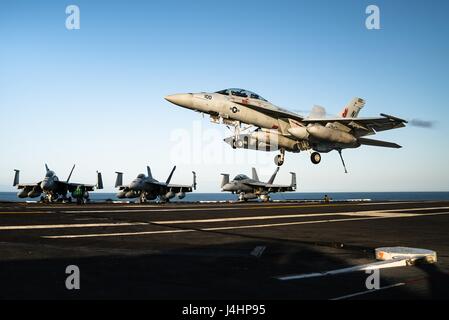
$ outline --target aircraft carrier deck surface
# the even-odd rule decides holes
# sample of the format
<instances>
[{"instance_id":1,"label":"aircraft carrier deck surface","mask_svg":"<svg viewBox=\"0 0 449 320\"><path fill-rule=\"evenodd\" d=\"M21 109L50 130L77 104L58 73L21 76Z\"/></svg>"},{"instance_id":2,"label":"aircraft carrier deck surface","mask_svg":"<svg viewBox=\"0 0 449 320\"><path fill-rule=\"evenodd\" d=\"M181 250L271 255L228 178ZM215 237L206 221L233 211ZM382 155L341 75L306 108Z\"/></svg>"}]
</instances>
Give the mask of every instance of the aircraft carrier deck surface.
<instances>
[{"instance_id":1,"label":"aircraft carrier deck surface","mask_svg":"<svg viewBox=\"0 0 449 320\"><path fill-rule=\"evenodd\" d=\"M409 298L444 299L449 298L449 202L427 202L295 203L220 203L198 204L92 204L81 206L70 204L53 204L0 203L0 299L45 299L49 298L72 299L84 298L165 299L405 299ZM309 274L375 262L374 249L386 246L400 246L424 248L436 251L439 257L436 264L381 269L381 290L366 290L365 281L368 275L364 272L355 272L329 276L279 281L278 276ZM66 290L66 267L70 265L77 265L80 271L80 290Z\"/></svg>"}]
</instances>

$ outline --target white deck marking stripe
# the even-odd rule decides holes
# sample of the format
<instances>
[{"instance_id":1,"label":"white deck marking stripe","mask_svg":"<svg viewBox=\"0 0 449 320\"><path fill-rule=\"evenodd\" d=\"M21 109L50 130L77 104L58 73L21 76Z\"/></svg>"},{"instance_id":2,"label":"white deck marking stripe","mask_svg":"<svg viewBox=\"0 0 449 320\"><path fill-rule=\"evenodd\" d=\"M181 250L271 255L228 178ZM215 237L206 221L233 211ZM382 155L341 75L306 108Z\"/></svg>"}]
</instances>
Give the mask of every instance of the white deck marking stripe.
<instances>
[{"instance_id":1,"label":"white deck marking stripe","mask_svg":"<svg viewBox=\"0 0 449 320\"><path fill-rule=\"evenodd\" d=\"M142 223L109 223L75 224L66 224L44 225L28 225L18 226L20 225L12 226L0 226L0 230L22 230L45 229L50 229L73 228L78 228L101 227L110 227L129 226L148 225L148 223Z\"/></svg>"},{"instance_id":2,"label":"white deck marking stripe","mask_svg":"<svg viewBox=\"0 0 449 320\"><path fill-rule=\"evenodd\" d=\"M82 210L78 211L74 210L62 211L60 213L122 213L145 212L167 212L190 211L210 211L233 210L243 210L266 209L284 209L293 208L291 209L300 208L329 207L333 207L338 206L342 207L347 206L357 206L363 204L323 204L305 205L301 204L299 205L270 205L250 206L228 207L208 207L186 208L168 208L164 209L160 207L156 207L154 210L144 209L122 210ZM390 210L407 210L405 209L387 209ZM130 206L133 208L142 208L140 207ZM383 204L392 204L390 203L380 203ZM377 203L373 203L372 205L377 205ZM156 206L152 206L148 208L153 208ZM445 208L443 207L437 207L440 208Z\"/></svg>"},{"instance_id":3,"label":"white deck marking stripe","mask_svg":"<svg viewBox=\"0 0 449 320\"><path fill-rule=\"evenodd\" d=\"M318 213L302 214L259 216L248 216L244 217L222 218L204 219L186 220L177 220L155 221L132 223L112 223L90 224L72 224L50 225L34 225L0 226L0 231L5 230L50 229L53 228L72 228L95 227L124 226L159 224L176 224L199 223L208 223L223 222L240 221L263 220L268 220L283 219L308 217L327 216L354 216L389 217L412 217L422 214L417 214L399 213L399 211L406 211L410 209L401 209L391 213L390 210L376 211L345 212L329 213ZM441 207L441 209L449 209L449 207ZM422 208L425 209L435 209L433 208Z\"/></svg>"},{"instance_id":4,"label":"white deck marking stripe","mask_svg":"<svg viewBox=\"0 0 449 320\"><path fill-rule=\"evenodd\" d=\"M320 277L325 277L335 275L355 272L369 270L373 270L389 268L406 267L408 264L409 258L395 258L394 259L378 261L366 264L359 265L343 268L325 271L320 272L308 273L289 275L280 276L276 276L275 278L282 281L298 280L302 279Z\"/></svg>"},{"instance_id":5,"label":"white deck marking stripe","mask_svg":"<svg viewBox=\"0 0 449 320\"><path fill-rule=\"evenodd\" d=\"M331 299L329 300L340 300L349 298L353 297L367 294L377 292L383 290L401 286L403 286L406 284L404 283L398 283L391 285L379 288L380 289L366 290L368 291L359 292L342 296Z\"/></svg>"},{"instance_id":6,"label":"white deck marking stripe","mask_svg":"<svg viewBox=\"0 0 449 320\"><path fill-rule=\"evenodd\" d=\"M228 218L199 219L193 220L177 220L155 221L142 222L116 223L81 224L69 224L47 225L27 225L5 226L0 226L0 230L16 230L39 229L64 228L102 227L117 226L130 226L139 225L162 224L176 224L199 223L208 223L223 222L240 221L263 220L285 219L292 218L314 217L319 216L335 216L386 217L408 217L419 216L423 214L403 213L399 213L399 211L407 211L410 209L401 209L394 212L389 212L392 210L374 211L344 212L330 213L313 213L307 214L285 215L259 216L252 216ZM436 208L422 208L423 210L434 209ZM444 209L449 207L440 207L440 209ZM446 212L439 212L444 214Z\"/></svg>"},{"instance_id":7,"label":"white deck marking stripe","mask_svg":"<svg viewBox=\"0 0 449 320\"><path fill-rule=\"evenodd\" d=\"M71 238L81 238L100 237L123 236L150 235L149 234L178 233L184 232L207 231L234 230L241 229L263 228L270 227L274 227L296 225L308 224L331 223L343 222L352 221L358 221L378 219L401 218L410 217L409 215L405 216L401 215L402 216L385 216L365 217L355 218L341 219L321 220L309 221L293 222L270 224L250 225L227 227L202 228L198 229L168 230L172 232L164 231L153 231L133 232L119 233L97 234L68 235L52 236L41 236L44 238L56 239ZM423 217L447 214L449 214L449 212L442 213L431 213L424 215L414 215L413 217L421 216Z\"/></svg>"},{"instance_id":8,"label":"white deck marking stripe","mask_svg":"<svg viewBox=\"0 0 449 320\"><path fill-rule=\"evenodd\" d=\"M315 200L317 201L312 203L302 202L281 202L280 205L264 205L256 206L252 205L240 204L236 202L226 203L216 203L212 206L201 206L198 208L205 209L215 209L217 205L221 205L221 209L230 209L226 204L233 205L237 204L240 209L266 208L287 207L308 207L331 206L358 206L381 205L401 204L405 204L416 203L416 201L407 201L373 202L365 202L361 203L355 202L351 203L343 202L332 202L328 204ZM115 208L134 208L138 209L145 208L151 208L160 209L164 207L160 205L146 205L138 204L132 205L119 205ZM72 206L38 206L34 207L29 208L31 209L69 209L74 207ZM190 207L168 208L170 210L175 210L190 209L195 210L196 208L191 207L194 205L189 205ZM420 201L423 203L436 203L443 202L445 201ZM99 205L98 208L110 208L110 206ZM83 212L82 211L72 211L75 212ZM110 212L110 210L106 212Z\"/></svg>"},{"instance_id":9,"label":"white deck marking stripe","mask_svg":"<svg viewBox=\"0 0 449 320\"><path fill-rule=\"evenodd\" d=\"M259 220L282 219L307 217L328 216L384 216L386 217L403 215L404 217L409 216L421 215L419 214L411 214L405 213L401 214L400 211L407 211L410 209L396 209L395 212L389 212L392 210L378 210L366 211L344 212L315 213L296 214L282 215L258 216L248 216L242 217L222 218L201 219L183 220L177 220L155 221L151 221L151 223L160 224L173 224L196 223L208 223L221 222L238 221ZM449 209L449 207L441 207L441 209ZM436 209L434 208L422 208L425 209Z\"/></svg>"},{"instance_id":10,"label":"white deck marking stripe","mask_svg":"<svg viewBox=\"0 0 449 320\"><path fill-rule=\"evenodd\" d=\"M228 207L202 208L173 208L152 210L144 209L122 210L92 210L70 211L61 211L61 213L73 214L74 213L124 213L145 212L168 212L191 211L220 211L227 210L225 211L238 210L244 210L267 209L273 209L278 208L282 209L289 208L305 208L302 206L261 206L259 207L232 207L226 208Z\"/></svg>"}]
</instances>

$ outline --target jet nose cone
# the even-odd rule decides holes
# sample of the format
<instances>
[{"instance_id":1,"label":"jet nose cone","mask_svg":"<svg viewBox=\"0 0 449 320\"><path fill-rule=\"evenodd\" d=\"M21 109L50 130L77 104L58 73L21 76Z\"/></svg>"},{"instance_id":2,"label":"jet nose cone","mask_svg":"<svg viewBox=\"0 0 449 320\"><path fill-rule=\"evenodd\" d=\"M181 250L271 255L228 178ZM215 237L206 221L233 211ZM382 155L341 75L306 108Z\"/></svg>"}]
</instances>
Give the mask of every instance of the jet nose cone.
<instances>
[{"instance_id":1,"label":"jet nose cone","mask_svg":"<svg viewBox=\"0 0 449 320\"><path fill-rule=\"evenodd\" d=\"M233 185L234 184L228 183L226 184L222 187L223 192L224 191L233 191Z\"/></svg>"},{"instance_id":2,"label":"jet nose cone","mask_svg":"<svg viewBox=\"0 0 449 320\"><path fill-rule=\"evenodd\" d=\"M137 182L132 182L129 186L130 189L136 190L140 189L140 184Z\"/></svg>"},{"instance_id":3,"label":"jet nose cone","mask_svg":"<svg viewBox=\"0 0 449 320\"><path fill-rule=\"evenodd\" d=\"M170 102L176 105L187 108L193 108L193 95L190 93L187 93L183 94L175 94L166 96L165 99Z\"/></svg>"},{"instance_id":4,"label":"jet nose cone","mask_svg":"<svg viewBox=\"0 0 449 320\"><path fill-rule=\"evenodd\" d=\"M48 182L50 181L42 181L40 186L42 190L49 190L51 187L51 183Z\"/></svg>"}]
</instances>

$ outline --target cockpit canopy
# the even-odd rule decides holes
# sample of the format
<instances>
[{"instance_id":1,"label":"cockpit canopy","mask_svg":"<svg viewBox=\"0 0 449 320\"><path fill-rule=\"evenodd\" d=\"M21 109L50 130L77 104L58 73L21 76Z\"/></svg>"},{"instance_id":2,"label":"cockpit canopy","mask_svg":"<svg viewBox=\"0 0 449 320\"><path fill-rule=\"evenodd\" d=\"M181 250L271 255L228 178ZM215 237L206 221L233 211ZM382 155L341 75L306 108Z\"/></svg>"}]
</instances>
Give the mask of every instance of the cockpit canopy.
<instances>
[{"instance_id":1,"label":"cockpit canopy","mask_svg":"<svg viewBox=\"0 0 449 320\"><path fill-rule=\"evenodd\" d=\"M47 171L47 172L45 176L46 178L50 178L54 176L56 174L52 171L51 170Z\"/></svg>"},{"instance_id":2,"label":"cockpit canopy","mask_svg":"<svg viewBox=\"0 0 449 320\"><path fill-rule=\"evenodd\" d=\"M239 181L249 179L249 177L243 174L241 174L237 175L234 179L234 181Z\"/></svg>"},{"instance_id":3,"label":"cockpit canopy","mask_svg":"<svg viewBox=\"0 0 449 320\"><path fill-rule=\"evenodd\" d=\"M137 177L137 179L144 179L145 177L145 175L143 174L139 174Z\"/></svg>"},{"instance_id":4,"label":"cockpit canopy","mask_svg":"<svg viewBox=\"0 0 449 320\"><path fill-rule=\"evenodd\" d=\"M235 96L248 98L255 99L268 102L267 101L267 100L255 93L248 90L236 88L229 88L231 89L227 89L215 92L217 93L225 95L231 95Z\"/></svg>"}]
</instances>

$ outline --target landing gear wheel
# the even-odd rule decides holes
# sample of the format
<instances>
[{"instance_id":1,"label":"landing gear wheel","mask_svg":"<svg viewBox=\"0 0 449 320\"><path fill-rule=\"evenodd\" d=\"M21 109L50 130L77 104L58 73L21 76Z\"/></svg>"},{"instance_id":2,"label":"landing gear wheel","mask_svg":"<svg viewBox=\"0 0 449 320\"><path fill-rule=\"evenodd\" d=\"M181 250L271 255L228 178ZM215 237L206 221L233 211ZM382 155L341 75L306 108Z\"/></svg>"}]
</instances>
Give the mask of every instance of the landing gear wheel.
<instances>
[{"instance_id":1,"label":"landing gear wheel","mask_svg":"<svg viewBox=\"0 0 449 320\"><path fill-rule=\"evenodd\" d=\"M320 153L316 152L313 152L311 155L311 162L315 164L319 164L321 160L321 156Z\"/></svg>"},{"instance_id":2,"label":"landing gear wheel","mask_svg":"<svg viewBox=\"0 0 449 320\"><path fill-rule=\"evenodd\" d=\"M241 202L245 202L248 200L245 198L245 194L243 192L239 194L239 201Z\"/></svg>"},{"instance_id":3,"label":"landing gear wheel","mask_svg":"<svg viewBox=\"0 0 449 320\"><path fill-rule=\"evenodd\" d=\"M280 154L281 155L276 155L274 159L275 164L278 166L282 166L284 162L283 156Z\"/></svg>"},{"instance_id":4,"label":"landing gear wheel","mask_svg":"<svg viewBox=\"0 0 449 320\"><path fill-rule=\"evenodd\" d=\"M138 203L143 204L141 203L146 203L147 200L145 195L143 194L141 195L140 195Z\"/></svg>"},{"instance_id":5,"label":"landing gear wheel","mask_svg":"<svg viewBox=\"0 0 449 320\"><path fill-rule=\"evenodd\" d=\"M236 139L233 139L232 144L232 148L235 149L237 148L236 143Z\"/></svg>"},{"instance_id":6,"label":"landing gear wheel","mask_svg":"<svg viewBox=\"0 0 449 320\"><path fill-rule=\"evenodd\" d=\"M236 148L243 148L244 144L243 140L239 139L237 140L236 140L235 144Z\"/></svg>"}]
</instances>

